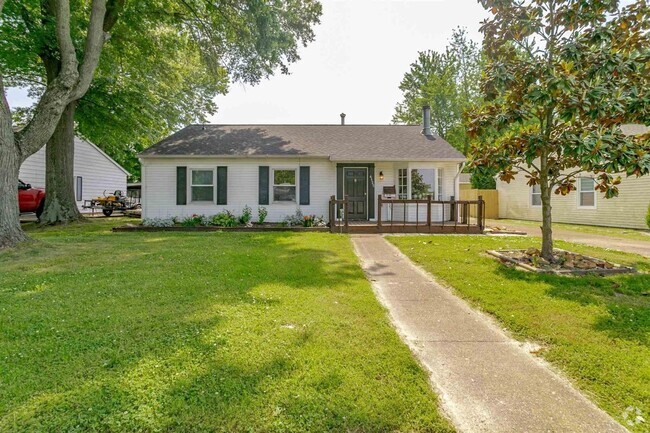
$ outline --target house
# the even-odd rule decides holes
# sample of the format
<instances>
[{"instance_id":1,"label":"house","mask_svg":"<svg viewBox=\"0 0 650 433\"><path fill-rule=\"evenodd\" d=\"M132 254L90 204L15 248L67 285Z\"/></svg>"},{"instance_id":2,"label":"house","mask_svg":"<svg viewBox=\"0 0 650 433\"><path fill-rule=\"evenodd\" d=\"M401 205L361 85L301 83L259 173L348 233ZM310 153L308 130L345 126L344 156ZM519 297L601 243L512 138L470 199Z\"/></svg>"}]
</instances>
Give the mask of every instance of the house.
<instances>
[{"instance_id":1,"label":"house","mask_svg":"<svg viewBox=\"0 0 650 433\"><path fill-rule=\"evenodd\" d=\"M128 172L94 144L75 136L74 143L74 179L76 202L81 212L88 210L82 208L84 201L106 194L112 194L115 190L126 191L126 187ZM34 187L45 188L46 177L45 160L46 147L45 146L24 161L20 169L19 178L26 183L30 184Z\"/></svg>"},{"instance_id":2,"label":"house","mask_svg":"<svg viewBox=\"0 0 650 433\"><path fill-rule=\"evenodd\" d=\"M162 140L138 155L142 163L142 202L144 218L164 217L180 217L196 214L212 215L227 209L238 215L247 204L255 211L260 205L267 209L269 222L279 222L300 208L304 215L328 216L330 196L349 197L349 219L373 221L377 218L377 196L394 188L398 198L425 198L430 194L435 201L458 196L458 174L465 157L439 136L431 133L428 117L429 109L424 110L424 126L378 125L345 125L343 114L340 125L191 125ZM424 210L420 209L396 212L403 216Z\"/></svg>"},{"instance_id":3,"label":"house","mask_svg":"<svg viewBox=\"0 0 650 433\"><path fill-rule=\"evenodd\" d=\"M595 190L594 174L589 173L578 174L576 185L577 189L566 196L552 194L553 221L557 222L641 229L648 229L645 219L650 203L650 176L636 177L626 177L625 173L620 174L622 180L619 189L618 197L605 199L603 194ZM509 183L504 182L497 179L497 188L499 196L499 218L541 221L541 193L538 185L531 187L526 184L526 178L520 175ZM622 129L625 134L632 135L644 133L650 130L642 125L623 125Z\"/></svg>"}]
</instances>

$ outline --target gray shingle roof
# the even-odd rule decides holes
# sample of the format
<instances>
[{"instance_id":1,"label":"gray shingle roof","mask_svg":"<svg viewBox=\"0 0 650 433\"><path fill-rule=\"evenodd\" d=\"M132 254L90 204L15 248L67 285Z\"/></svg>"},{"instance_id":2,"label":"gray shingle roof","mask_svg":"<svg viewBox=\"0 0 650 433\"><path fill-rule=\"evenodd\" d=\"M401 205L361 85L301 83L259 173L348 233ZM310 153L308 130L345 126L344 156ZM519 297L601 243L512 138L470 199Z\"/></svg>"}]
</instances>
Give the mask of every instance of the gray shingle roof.
<instances>
[{"instance_id":1,"label":"gray shingle roof","mask_svg":"<svg viewBox=\"0 0 650 433\"><path fill-rule=\"evenodd\" d=\"M166 138L141 153L141 157L168 156L275 157L327 157L336 161L390 161L465 160L464 156L439 136L422 136L420 126L385 125L190 125Z\"/></svg>"}]
</instances>

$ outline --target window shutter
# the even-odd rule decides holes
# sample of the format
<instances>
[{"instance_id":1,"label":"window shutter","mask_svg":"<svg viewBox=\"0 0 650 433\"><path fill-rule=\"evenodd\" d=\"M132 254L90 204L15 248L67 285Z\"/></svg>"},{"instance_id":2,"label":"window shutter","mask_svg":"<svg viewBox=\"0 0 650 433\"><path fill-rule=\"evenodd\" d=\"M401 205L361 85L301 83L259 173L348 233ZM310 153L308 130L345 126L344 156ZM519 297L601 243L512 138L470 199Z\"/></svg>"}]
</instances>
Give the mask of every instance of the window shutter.
<instances>
[{"instance_id":1,"label":"window shutter","mask_svg":"<svg viewBox=\"0 0 650 433\"><path fill-rule=\"evenodd\" d=\"M300 201L300 205L310 205L310 166L301 166L300 169L300 181L299 179L300 185L299 195Z\"/></svg>"},{"instance_id":2,"label":"window shutter","mask_svg":"<svg viewBox=\"0 0 650 433\"><path fill-rule=\"evenodd\" d=\"M227 205L227 177L228 166L218 166L217 169L217 205Z\"/></svg>"},{"instance_id":3,"label":"window shutter","mask_svg":"<svg viewBox=\"0 0 650 433\"><path fill-rule=\"evenodd\" d=\"M178 166L176 176L176 205L187 205L187 167L183 166Z\"/></svg>"},{"instance_id":4,"label":"window shutter","mask_svg":"<svg viewBox=\"0 0 650 433\"><path fill-rule=\"evenodd\" d=\"M260 205L269 205L269 175L270 171L268 166L259 166L259 191L258 195L259 201L258 199Z\"/></svg>"}]
</instances>

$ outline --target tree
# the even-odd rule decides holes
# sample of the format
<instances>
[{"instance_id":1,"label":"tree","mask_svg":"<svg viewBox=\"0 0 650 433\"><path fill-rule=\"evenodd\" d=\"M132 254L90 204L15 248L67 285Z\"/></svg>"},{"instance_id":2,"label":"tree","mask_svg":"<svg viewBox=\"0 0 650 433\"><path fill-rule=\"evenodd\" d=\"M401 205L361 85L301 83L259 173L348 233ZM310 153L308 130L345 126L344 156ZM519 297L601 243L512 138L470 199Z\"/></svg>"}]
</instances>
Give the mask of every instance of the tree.
<instances>
[{"instance_id":1,"label":"tree","mask_svg":"<svg viewBox=\"0 0 650 433\"><path fill-rule=\"evenodd\" d=\"M463 112L476 102L479 92L478 86L481 67L481 53L476 43L468 39L466 30L459 28L454 31L444 54L433 51L418 52L418 57L402 80L399 87L403 94L403 101L397 104L392 122L418 124L421 120L421 109L423 105L430 105L432 126L438 134L459 150L466 151L469 142L463 122Z\"/></svg>"},{"instance_id":2,"label":"tree","mask_svg":"<svg viewBox=\"0 0 650 433\"><path fill-rule=\"evenodd\" d=\"M575 189L576 176L583 172L592 173L596 176L597 188L607 199L618 195L619 173L640 176L650 172L650 135L624 136L619 128L622 123L648 123L650 118L650 10L645 0L620 9L617 1L533 0L481 0L482 5L493 13L493 17L483 23L484 43L488 63L482 86L485 102L471 114L471 134L477 140L472 149L472 166L484 169L497 168L501 180L508 182L522 171L531 185L540 185L542 206L542 257L552 262L553 254L551 193L566 195Z\"/></svg>"},{"instance_id":3,"label":"tree","mask_svg":"<svg viewBox=\"0 0 650 433\"><path fill-rule=\"evenodd\" d=\"M70 103L57 130L68 131L65 135L55 133L47 149L47 198L42 220L46 223L66 222L79 218L74 198L73 184L64 181L72 178L72 165L64 162L72 159L75 119L78 133L103 145L106 151L133 171L138 171L135 154L181 125L197 121L204 121L206 113L213 114L216 108L213 99L217 94L226 92L229 78L254 84L271 74L278 66L286 73L288 64L298 59L297 48L299 43L305 44L313 39L312 24L319 21L320 5L312 0L297 0L290 2L273 2L243 1L218 7L207 0L187 1L177 2L130 2L125 9L102 58L97 75L89 91L81 100ZM31 17L24 10L21 17L25 23L40 21Z\"/></svg>"},{"instance_id":4,"label":"tree","mask_svg":"<svg viewBox=\"0 0 650 433\"><path fill-rule=\"evenodd\" d=\"M0 74L0 196L0 248L14 244L27 239L20 227L17 194L18 173L21 163L28 157L40 149L53 134L64 111L69 103L78 99L87 91L98 63L104 43L108 35L103 30L104 25L116 17L119 12L116 1L108 0L93 0L88 6L85 37L81 39L82 51L76 48L72 38L71 25L70 5L68 0L55 0L43 2L43 6L51 11L51 20L45 23L52 30L53 36L52 47L56 50L61 66L53 74L33 111L32 117L22 129L15 131L13 127L12 115L4 90L4 69ZM9 14L5 15L5 0L0 0L0 14L3 24L11 19L13 9L21 5L13 2L6 3Z\"/></svg>"}]
</instances>

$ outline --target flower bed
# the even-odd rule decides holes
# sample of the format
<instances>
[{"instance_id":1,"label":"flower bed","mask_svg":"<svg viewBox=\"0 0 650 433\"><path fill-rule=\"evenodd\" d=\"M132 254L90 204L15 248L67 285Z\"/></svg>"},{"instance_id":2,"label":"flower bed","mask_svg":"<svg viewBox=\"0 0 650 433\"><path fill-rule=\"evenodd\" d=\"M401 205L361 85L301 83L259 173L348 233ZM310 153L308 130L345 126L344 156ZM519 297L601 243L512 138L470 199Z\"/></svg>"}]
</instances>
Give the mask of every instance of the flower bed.
<instances>
[{"instance_id":1,"label":"flower bed","mask_svg":"<svg viewBox=\"0 0 650 433\"><path fill-rule=\"evenodd\" d=\"M541 273L551 273L561 275L572 275L595 274L601 275L637 272L634 268L627 267L612 263L602 259L554 248L553 261L548 261L542 257L539 249L535 248L529 248L524 250L491 250L487 253L506 263L510 263L524 270Z\"/></svg>"},{"instance_id":2,"label":"flower bed","mask_svg":"<svg viewBox=\"0 0 650 433\"><path fill-rule=\"evenodd\" d=\"M266 223L264 224L253 224L245 226L222 227L220 226L185 226L178 224L171 226L148 226L133 224L127 224L123 226L115 227L111 231L118 232L162 232L166 231L189 232L211 232L220 231L243 232L284 231L299 232L303 231L308 232L329 232L328 226L313 227L293 226L288 226L281 223Z\"/></svg>"}]
</instances>

